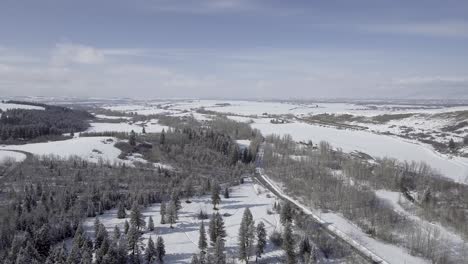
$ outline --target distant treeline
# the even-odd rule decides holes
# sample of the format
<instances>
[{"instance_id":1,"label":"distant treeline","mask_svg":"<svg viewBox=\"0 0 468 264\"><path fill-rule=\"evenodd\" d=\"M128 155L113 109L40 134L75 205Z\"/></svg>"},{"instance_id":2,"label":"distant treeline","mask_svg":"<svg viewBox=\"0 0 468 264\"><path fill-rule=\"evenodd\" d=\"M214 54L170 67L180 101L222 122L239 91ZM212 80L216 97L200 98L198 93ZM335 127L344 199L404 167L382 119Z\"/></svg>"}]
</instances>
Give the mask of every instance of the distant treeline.
<instances>
[{"instance_id":1,"label":"distant treeline","mask_svg":"<svg viewBox=\"0 0 468 264\"><path fill-rule=\"evenodd\" d=\"M44 107L44 110L28 109L9 109L5 111L0 110L0 140L4 141L29 140L44 136L60 135L64 133L69 133L78 132L86 130L89 126L88 120L93 119L92 115L85 111L79 110L75 110L65 107L48 105L37 103L17 101L8 101L7 103L19 104Z\"/></svg>"}]
</instances>

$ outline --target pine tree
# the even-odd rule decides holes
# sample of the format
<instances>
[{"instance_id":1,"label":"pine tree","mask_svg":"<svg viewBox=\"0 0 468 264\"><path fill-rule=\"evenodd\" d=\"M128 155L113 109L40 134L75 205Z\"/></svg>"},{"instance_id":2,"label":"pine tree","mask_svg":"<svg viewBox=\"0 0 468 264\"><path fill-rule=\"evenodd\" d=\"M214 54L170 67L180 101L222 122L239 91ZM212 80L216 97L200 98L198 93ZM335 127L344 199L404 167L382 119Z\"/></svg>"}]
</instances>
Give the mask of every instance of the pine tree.
<instances>
[{"instance_id":1,"label":"pine tree","mask_svg":"<svg viewBox=\"0 0 468 264\"><path fill-rule=\"evenodd\" d=\"M312 249L309 239L306 237L305 237L300 241L299 246L299 250L298 254L302 262L304 262L308 259L309 259Z\"/></svg>"},{"instance_id":2,"label":"pine tree","mask_svg":"<svg viewBox=\"0 0 468 264\"><path fill-rule=\"evenodd\" d=\"M200 262L197 255L195 254L194 253L191 260L191 264L200 264Z\"/></svg>"},{"instance_id":3,"label":"pine tree","mask_svg":"<svg viewBox=\"0 0 468 264\"><path fill-rule=\"evenodd\" d=\"M128 250L130 250L131 251L133 256L134 256L139 253L139 245L140 233L138 229L138 228L133 225L131 225L127 235L128 237Z\"/></svg>"},{"instance_id":4,"label":"pine tree","mask_svg":"<svg viewBox=\"0 0 468 264\"><path fill-rule=\"evenodd\" d=\"M217 210L216 206L220 203L221 200L220 195L220 187L217 181L215 181L212 185L211 194L211 198L214 210Z\"/></svg>"},{"instance_id":5,"label":"pine tree","mask_svg":"<svg viewBox=\"0 0 468 264\"><path fill-rule=\"evenodd\" d=\"M224 252L225 248L224 244L224 240L220 237L218 237L215 244L214 249L214 264L226 264L226 256Z\"/></svg>"},{"instance_id":6,"label":"pine tree","mask_svg":"<svg viewBox=\"0 0 468 264\"><path fill-rule=\"evenodd\" d=\"M125 208L123 204L124 203L119 203L118 208L117 214L117 218L120 219L126 218L127 215L126 214Z\"/></svg>"},{"instance_id":7,"label":"pine tree","mask_svg":"<svg viewBox=\"0 0 468 264\"><path fill-rule=\"evenodd\" d=\"M221 215L217 212L213 214L212 215L209 225L209 234L210 240L212 245L214 245L219 236L223 241L226 236L226 234L224 222Z\"/></svg>"},{"instance_id":8,"label":"pine tree","mask_svg":"<svg viewBox=\"0 0 468 264\"><path fill-rule=\"evenodd\" d=\"M165 130L163 129L160 135L160 144L163 145L165 144Z\"/></svg>"},{"instance_id":9,"label":"pine tree","mask_svg":"<svg viewBox=\"0 0 468 264\"><path fill-rule=\"evenodd\" d=\"M448 145L450 149L453 149L451 150L455 149L456 145L453 139L454 138L451 138Z\"/></svg>"},{"instance_id":10,"label":"pine tree","mask_svg":"<svg viewBox=\"0 0 468 264\"><path fill-rule=\"evenodd\" d=\"M118 241L119 240L121 236L121 232L119 227L116 225L115 225L113 233L113 239L114 241Z\"/></svg>"},{"instance_id":11,"label":"pine tree","mask_svg":"<svg viewBox=\"0 0 468 264\"><path fill-rule=\"evenodd\" d=\"M98 232L96 233L95 244L95 249L99 249L103 243L105 241L103 240L108 240L108 233L104 225L100 223L98 228Z\"/></svg>"},{"instance_id":12,"label":"pine tree","mask_svg":"<svg viewBox=\"0 0 468 264\"><path fill-rule=\"evenodd\" d=\"M144 256L147 263L151 263L152 261L156 256L156 249L153 241L151 237L150 236L147 247L146 248Z\"/></svg>"},{"instance_id":13,"label":"pine tree","mask_svg":"<svg viewBox=\"0 0 468 264\"><path fill-rule=\"evenodd\" d=\"M206 252L207 246L208 246L207 243L206 231L205 230L204 222L202 221L201 223L199 232L200 232L199 236L198 247L202 252Z\"/></svg>"},{"instance_id":14,"label":"pine tree","mask_svg":"<svg viewBox=\"0 0 468 264\"><path fill-rule=\"evenodd\" d=\"M175 202L173 201L171 201L168 208L167 213L167 221L169 222L170 226L170 228L173 228L173 224L175 224L177 220L178 216L177 215L177 206Z\"/></svg>"},{"instance_id":15,"label":"pine tree","mask_svg":"<svg viewBox=\"0 0 468 264\"><path fill-rule=\"evenodd\" d=\"M156 259L161 263L163 263L163 259L166 253L165 248L164 241L162 237L158 236L157 238L156 249Z\"/></svg>"},{"instance_id":16,"label":"pine tree","mask_svg":"<svg viewBox=\"0 0 468 264\"><path fill-rule=\"evenodd\" d=\"M261 258L261 257L264 252L266 246L267 240L267 234L265 228L265 224L261 221L260 221L257 226L256 231L257 238L256 255L257 258Z\"/></svg>"},{"instance_id":17,"label":"pine tree","mask_svg":"<svg viewBox=\"0 0 468 264\"><path fill-rule=\"evenodd\" d=\"M116 257L117 261L115 262L121 264L126 264L128 259L128 244L127 240L125 236L121 236L121 237L118 242Z\"/></svg>"},{"instance_id":18,"label":"pine tree","mask_svg":"<svg viewBox=\"0 0 468 264\"><path fill-rule=\"evenodd\" d=\"M129 228L130 227L128 222L129 221L125 220L124 225L124 234L128 234Z\"/></svg>"},{"instance_id":19,"label":"pine tree","mask_svg":"<svg viewBox=\"0 0 468 264\"><path fill-rule=\"evenodd\" d=\"M287 264L295 264L296 262L296 257L294 249L294 240L291 223L287 221L283 231L283 250L285 251L287 262Z\"/></svg>"},{"instance_id":20,"label":"pine tree","mask_svg":"<svg viewBox=\"0 0 468 264\"><path fill-rule=\"evenodd\" d=\"M131 130L129 138L129 143L131 146L135 146L136 144L136 135L134 131L135 130Z\"/></svg>"},{"instance_id":21,"label":"pine tree","mask_svg":"<svg viewBox=\"0 0 468 264\"><path fill-rule=\"evenodd\" d=\"M144 216L143 215L140 210L140 208L137 202L134 202L134 203L131 210L130 217L130 221L131 225L136 227L139 230L145 226Z\"/></svg>"},{"instance_id":22,"label":"pine tree","mask_svg":"<svg viewBox=\"0 0 468 264\"><path fill-rule=\"evenodd\" d=\"M292 221L293 213L291 205L289 202L286 202L282 207L281 205L280 218L280 222L285 226L288 221L289 223Z\"/></svg>"},{"instance_id":23,"label":"pine tree","mask_svg":"<svg viewBox=\"0 0 468 264\"><path fill-rule=\"evenodd\" d=\"M155 229L153 220L152 216L150 216L148 222L148 230L150 231L154 231L154 229Z\"/></svg>"},{"instance_id":24,"label":"pine tree","mask_svg":"<svg viewBox=\"0 0 468 264\"><path fill-rule=\"evenodd\" d=\"M160 222L161 224L165 224L167 222L165 221L166 215L166 204L163 200L163 202L161 202L160 209L161 220Z\"/></svg>"},{"instance_id":25,"label":"pine tree","mask_svg":"<svg viewBox=\"0 0 468 264\"><path fill-rule=\"evenodd\" d=\"M142 134L146 134L146 130L144 125L142 128Z\"/></svg>"},{"instance_id":26,"label":"pine tree","mask_svg":"<svg viewBox=\"0 0 468 264\"><path fill-rule=\"evenodd\" d=\"M244 212L239 231L239 258L247 263L251 254L252 254L253 246L255 238L255 223L252 215L248 207L244 211Z\"/></svg>"},{"instance_id":27,"label":"pine tree","mask_svg":"<svg viewBox=\"0 0 468 264\"><path fill-rule=\"evenodd\" d=\"M182 208L180 198L180 192L176 189L174 189L171 194L171 201L177 206L175 207L177 211L181 209Z\"/></svg>"},{"instance_id":28,"label":"pine tree","mask_svg":"<svg viewBox=\"0 0 468 264\"><path fill-rule=\"evenodd\" d=\"M229 189L227 186L224 191L224 198L226 199L230 198Z\"/></svg>"}]
</instances>

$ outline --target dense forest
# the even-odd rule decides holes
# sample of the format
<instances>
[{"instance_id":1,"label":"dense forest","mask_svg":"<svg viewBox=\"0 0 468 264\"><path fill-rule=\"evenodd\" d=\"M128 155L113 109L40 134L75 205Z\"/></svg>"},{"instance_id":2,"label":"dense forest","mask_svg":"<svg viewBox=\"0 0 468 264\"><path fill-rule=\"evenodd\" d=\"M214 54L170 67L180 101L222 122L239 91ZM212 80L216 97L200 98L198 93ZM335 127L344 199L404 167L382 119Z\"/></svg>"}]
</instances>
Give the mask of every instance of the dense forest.
<instances>
[{"instance_id":1,"label":"dense forest","mask_svg":"<svg viewBox=\"0 0 468 264\"><path fill-rule=\"evenodd\" d=\"M48 137L59 136L65 133L72 133L86 130L89 126L89 121L95 117L85 111L79 110L75 110L65 107L18 101L9 101L6 103L22 104L26 105L39 106L44 108L44 110L30 109L9 109L5 111L0 110L0 137L1 143L15 143L22 142L43 137Z\"/></svg>"},{"instance_id":2,"label":"dense forest","mask_svg":"<svg viewBox=\"0 0 468 264\"><path fill-rule=\"evenodd\" d=\"M140 263L143 257L135 242L141 234L141 223L130 216L129 230L123 230L119 238L109 236L99 223L96 223L97 238L93 241L84 235L82 225L84 218L101 214L106 210L117 208L125 214L125 209L137 217L141 209L153 203L168 203L168 221L177 221L170 213L183 198L210 192L214 183L224 187L239 183L243 174L252 172L253 166L244 156L230 135L223 133L224 122L218 122L211 128L196 126L168 130L162 133L141 135L129 134L129 140L121 142L118 147L123 150L123 157L132 153L141 153L150 161L163 161L174 168L170 169L160 167L156 168L144 163L134 167L106 162L93 163L77 158L72 158L64 160L51 157L29 157L21 164L3 164L12 167L0 170L5 172L0 179L0 257L6 263L91 263L93 253L97 256L97 263ZM67 239L73 239L71 248L65 249L63 242ZM156 241L156 249L159 244L161 254L163 241ZM255 131L249 131L250 135L255 135Z\"/></svg>"}]
</instances>

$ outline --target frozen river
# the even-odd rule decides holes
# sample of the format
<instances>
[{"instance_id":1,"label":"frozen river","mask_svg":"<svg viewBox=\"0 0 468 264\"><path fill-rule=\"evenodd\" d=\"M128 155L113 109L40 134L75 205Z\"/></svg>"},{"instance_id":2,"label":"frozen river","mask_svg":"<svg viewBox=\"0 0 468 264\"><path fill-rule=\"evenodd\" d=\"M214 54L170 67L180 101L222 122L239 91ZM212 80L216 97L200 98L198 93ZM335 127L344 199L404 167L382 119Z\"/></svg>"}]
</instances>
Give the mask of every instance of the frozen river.
<instances>
[{"instance_id":1,"label":"frozen river","mask_svg":"<svg viewBox=\"0 0 468 264\"><path fill-rule=\"evenodd\" d=\"M261 120L257 119L251 126L258 129L265 135L270 134L289 134L297 141L303 141L312 140L315 144L323 140L328 142L335 147L340 148L345 152L360 151L375 157L391 157L403 161L423 161L447 177L459 182L468 183L468 159L459 157L448 158L448 156L437 153L430 146L409 142L397 137L375 134L370 132L353 130L345 130L328 127L317 126L298 122L285 124L272 124L265 119Z\"/></svg>"}]
</instances>

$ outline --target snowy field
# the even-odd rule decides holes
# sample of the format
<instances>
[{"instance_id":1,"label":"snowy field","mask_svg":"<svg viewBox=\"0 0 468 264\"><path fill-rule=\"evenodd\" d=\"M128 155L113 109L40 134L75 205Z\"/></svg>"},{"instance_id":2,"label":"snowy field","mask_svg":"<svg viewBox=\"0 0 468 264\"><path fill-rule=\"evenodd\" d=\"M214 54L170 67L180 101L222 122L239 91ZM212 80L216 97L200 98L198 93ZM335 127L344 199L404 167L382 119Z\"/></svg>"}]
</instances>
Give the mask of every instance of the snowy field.
<instances>
[{"instance_id":1,"label":"snowy field","mask_svg":"<svg viewBox=\"0 0 468 264\"><path fill-rule=\"evenodd\" d=\"M44 110L44 107L35 106L27 105L17 104L5 103L1 103L0 101L0 109L3 111L5 111L9 109L23 109L40 110Z\"/></svg>"},{"instance_id":2,"label":"snowy field","mask_svg":"<svg viewBox=\"0 0 468 264\"><path fill-rule=\"evenodd\" d=\"M112 163L117 162L125 162L117 158L121 152L121 151L113 146L117 142L117 138L107 137L79 137L60 141L38 143L34 143L22 145L17 145L1 146L0 149L8 149L25 151L39 156L46 155L51 155L58 156L62 158L66 158L74 156L78 156L91 162L108 161Z\"/></svg>"},{"instance_id":3,"label":"snowy field","mask_svg":"<svg viewBox=\"0 0 468 264\"><path fill-rule=\"evenodd\" d=\"M12 151L9 151L0 149L0 164L8 160L18 162L20 162L27 158L25 154Z\"/></svg>"},{"instance_id":4,"label":"snowy field","mask_svg":"<svg viewBox=\"0 0 468 264\"><path fill-rule=\"evenodd\" d=\"M193 254L198 252L199 228L201 221L196 218L200 210L210 213L212 212L212 208L210 196L204 196L191 199L192 203L188 203L182 202L182 208L180 211L178 223L174 225L174 229L169 228L169 224L160 225L160 204L155 204L145 209L143 213L147 221L150 215L153 219L155 224L155 232L146 231L142 241L145 246L150 236L154 241L157 236L162 236L165 242L166 250L167 254L165 258L165 263L189 263ZM219 213L222 215L229 215L223 217L227 233L226 244L226 248L230 255L237 256L236 248L238 247L238 233L243 213L246 207L250 209L257 225L260 220L265 223L268 234L280 226L278 214L268 214L267 210L272 208L275 201L274 196L262 187L254 183L250 180L246 180L245 183L239 186L232 187L229 199L222 198L222 202L219 206ZM104 225L111 234L116 224L123 231L125 219L118 219L116 209L105 212L99 219ZM263 258L268 259L268 263L282 263L277 258L282 255L282 250L273 247L269 241ZM84 222L84 227L87 233L94 238L94 224L95 218L89 218ZM207 231L209 220L205 220L205 227Z\"/></svg>"}]
</instances>

